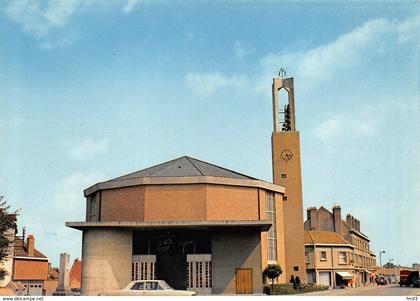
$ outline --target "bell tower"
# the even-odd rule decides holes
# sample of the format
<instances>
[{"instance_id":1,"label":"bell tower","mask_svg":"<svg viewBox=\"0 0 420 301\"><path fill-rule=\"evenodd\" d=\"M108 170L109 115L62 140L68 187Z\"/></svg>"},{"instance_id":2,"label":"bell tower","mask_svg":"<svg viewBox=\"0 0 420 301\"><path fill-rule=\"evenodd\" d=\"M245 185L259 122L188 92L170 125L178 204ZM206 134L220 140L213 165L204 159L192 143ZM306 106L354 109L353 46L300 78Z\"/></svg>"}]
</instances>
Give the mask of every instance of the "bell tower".
<instances>
[{"instance_id":1,"label":"bell tower","mask_svg":"<svg viewBox=\"0 0 420 301\"><path fill-rule=\"evenodd\" d=\"M281 69L282 78L273 78L272 90L273 108L273 121L274 129L272 135L272 155L273 183L283 186L287 189L283 200L284 226L285 252L285 267L282 267L285 272L287 282L293 274L294 277L299 276L301 281L306 281L306 272L304 242L304 229L303 224L302 201L301 167L300 158L300 144L299 133L296 129L295 120L294 90L292 77L284 78L285 72ZM281 96L287 95L284 100Z\"/></svg>"}]
</instances>

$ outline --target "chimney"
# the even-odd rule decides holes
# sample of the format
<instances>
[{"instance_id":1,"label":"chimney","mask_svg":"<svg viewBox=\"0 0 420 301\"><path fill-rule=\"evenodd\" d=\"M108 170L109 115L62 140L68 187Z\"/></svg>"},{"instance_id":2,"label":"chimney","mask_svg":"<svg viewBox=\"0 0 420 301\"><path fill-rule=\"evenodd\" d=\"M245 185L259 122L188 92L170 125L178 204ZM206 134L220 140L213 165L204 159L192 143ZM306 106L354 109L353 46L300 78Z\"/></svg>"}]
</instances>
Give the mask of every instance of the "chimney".
<instances>
[{"instance_id":1,"label":"chimney","mask_svg":"<svg viewBox=\"0 0 420 301\"><path fill-rule=\"evenodd\" d=\"M333 205L333 209L334 227L334 232L335 232L341 235L342 234L341 225L341 209L340 205L336 204L338 205Z\"/></svg>"},{"instance_id":2,"label":"chimney","mask_svg":"<svg viewBox=\"0 0 420 301\"><path fill-rule=\"evenodd\" d=\"M346 221L349 226L351 226L351 216L352 215L348 214L346 216Z\"/></svg>"},{"instance_id":3,"label":"chimney","mask_svg":"<svg viewBox=\"0 0 420 301\"><path fill-rule=\"evenodd\" d=\"M316 207L309 207L307 210L307 218L309 221L309 230L316 230L318 227L318 218L317 211Z\"/></svg>"},{"instance_id":4,"label":"chimney","mask_svg":"<svg viewBox=\"0 0 420 301\"><path fill-rule=\"evenodd\" d=\"M360 232L360 220L356 219L356 230Z\"/></svg>"},{"instance_id":5,"label":"chimney","mask_svg":"<svg viewBox=\"0 0 420 301\"><path fill-rule=\"evenodd\" d=\"M352 228L355 229L356 229L356 220L352 215Z\"/></svg>"},{"instance_id":6,"label":"chimney","mask_svg":"<svg viewBox=\"0 0 420 301\"><path fill-rule=\"evenodd\" d=\"M35 246L34 248L35 243L35 239L33 235L31 234L29 234L27 240L27 252L28 256L33 257L35 254L34 249L35 251Z\"/></svg>"}]
</instances>

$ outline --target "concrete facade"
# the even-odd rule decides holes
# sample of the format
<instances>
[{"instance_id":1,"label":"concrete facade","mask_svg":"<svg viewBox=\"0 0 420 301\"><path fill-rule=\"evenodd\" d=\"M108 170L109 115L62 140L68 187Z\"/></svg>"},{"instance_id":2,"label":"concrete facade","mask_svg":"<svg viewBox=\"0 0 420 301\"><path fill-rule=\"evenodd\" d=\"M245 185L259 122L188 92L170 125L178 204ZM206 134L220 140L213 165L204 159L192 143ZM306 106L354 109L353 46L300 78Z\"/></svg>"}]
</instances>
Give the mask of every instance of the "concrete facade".
<instances>
[{"instance_id":1,"label":"concrete facade","mask_svg":"<svg viewBox=\"0 0 420 301\"><path fill-rule=\"evenodd\" d=\"M82 276L81 295L97 295L105 290L116 290L125 287L131 280L132 235L132 231L128 229L120 229L99 228L95 229L90 229L83 231L82 250Z\"/></svg>"},{"instance_id":2,"label":"concrete facade","mask_svg":"<svg viewBox=\"0 0 420 301\"><path fill-rule=\"evenodd\" d=\"M212 237L212 257L213 273L212 277L213 281L212 293L217 294L236 294L235 269L248 268L252 269L252 279L253 293L262 293L262 274L260 236L260 231L256 230L249 231L245 235L243 231L233 230L226 230L226 231L215 233Z\"/></svg>"}]
</instances>

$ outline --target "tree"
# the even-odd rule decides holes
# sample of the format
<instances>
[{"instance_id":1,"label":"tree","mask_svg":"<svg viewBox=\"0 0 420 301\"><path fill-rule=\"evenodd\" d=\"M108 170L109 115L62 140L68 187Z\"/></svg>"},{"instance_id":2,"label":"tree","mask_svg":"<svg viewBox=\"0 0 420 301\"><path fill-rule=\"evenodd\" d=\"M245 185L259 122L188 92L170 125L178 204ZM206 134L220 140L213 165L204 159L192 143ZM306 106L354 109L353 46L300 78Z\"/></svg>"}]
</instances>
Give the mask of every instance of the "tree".
<instances>
[{"instance_id":1,"label":"tree","mask_svg":"<svg viewBox=\"0 0 420 301\"><path fill-rule=\"evenodd\" d=\"M274 288L274 279L281 275L282 274L282 270L280 266L277 264L269 264L263 272L264 275L268 278L272 280L271 288L271 292L273 292Z\"/></svg>"},{"instance_id":2,"label":"tree","mask_svg":"<svg viewBox=\"0 0 420 301\"><path fill-rule=\"evenodd\" d=\"M384 265L382 266L385 268L396 268L397 266L391 262L388 262Z\"/></svg>"},{"instance_id":3,"label":"tree","mask_svg":"<svg viewBox=\"0 0 420 301\"><path fill-rule=\"evenodd\" d=\"M10 207L5 200L3 196L0 196L0 263L4 262L4 261L9 254L10 249L9 248L12 243L13 243L14 237L15 232L10 233L11 230L16 229L16 217L17 211L9 213ZM4 274L6 272L1 268L0 272Z\"/></svg>"}]
</instances>

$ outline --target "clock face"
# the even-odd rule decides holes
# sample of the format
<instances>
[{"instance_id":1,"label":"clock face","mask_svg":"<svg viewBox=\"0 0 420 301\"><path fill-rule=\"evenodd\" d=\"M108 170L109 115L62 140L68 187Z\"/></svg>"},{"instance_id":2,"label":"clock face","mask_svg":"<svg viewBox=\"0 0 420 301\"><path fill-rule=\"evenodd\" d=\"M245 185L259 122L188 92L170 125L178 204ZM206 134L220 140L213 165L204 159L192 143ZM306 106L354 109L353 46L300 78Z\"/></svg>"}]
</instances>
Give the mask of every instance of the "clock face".
<instances>
[{"instance_id":1,"label":"clock face","mask_svg":"<svg viewBox=\"0 0 420 301\"><path fill-rule=\"evenodd\" d=\"M289 149L283 149L280 155L283 161L284 160L286 162L290 161L293 157L293 152Z\"/></svg>"}]
</instances>

